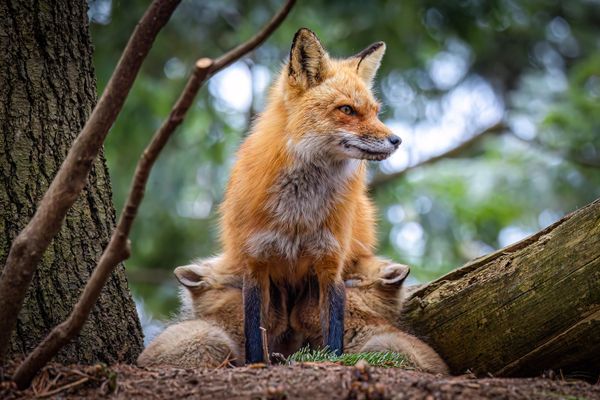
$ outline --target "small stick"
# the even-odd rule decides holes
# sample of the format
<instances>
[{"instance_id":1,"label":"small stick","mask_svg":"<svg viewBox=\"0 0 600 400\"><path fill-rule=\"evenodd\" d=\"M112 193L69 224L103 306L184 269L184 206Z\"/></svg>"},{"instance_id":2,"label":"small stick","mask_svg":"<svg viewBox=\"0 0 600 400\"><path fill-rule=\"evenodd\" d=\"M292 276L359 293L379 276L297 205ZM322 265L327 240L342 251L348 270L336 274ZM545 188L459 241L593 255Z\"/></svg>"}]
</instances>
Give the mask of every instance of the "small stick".
<instances>
[{"instance_id":1,"label":"small stick","mask_svg":"<svg viewBox=\"0 0 600 400\"><path fill-rule=\"evenodd\" d=\"M264 327L260 326L262 342L263 352L263 358L266 365L270 365L270 361L268 348L267 335L267 331Z\"/></svg>"},{"instance_id":2,"label":"small stick","mask_svg":"<svg viewBox=\"0 0 600 400\"><path fill-rule=\"evenodd\" d=\"M71 388L78 386L88 381L90 377L85 377L78 380L76 381L57 388L50 391L39 394L35 397L41 397L39 398L51 396L58 393L68 389Z\"/></svg>"}]
</instances>

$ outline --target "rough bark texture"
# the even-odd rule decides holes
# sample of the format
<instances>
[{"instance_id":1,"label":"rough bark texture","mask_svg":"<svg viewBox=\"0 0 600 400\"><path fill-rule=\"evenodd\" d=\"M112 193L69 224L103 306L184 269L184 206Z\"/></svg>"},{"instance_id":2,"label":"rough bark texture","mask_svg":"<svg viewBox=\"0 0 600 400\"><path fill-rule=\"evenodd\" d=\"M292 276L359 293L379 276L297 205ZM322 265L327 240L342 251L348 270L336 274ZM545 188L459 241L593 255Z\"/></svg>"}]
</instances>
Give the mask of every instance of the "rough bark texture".
<instances>
[{"instance_id":1,"label":"rough bark texture","mask_svg":"<svg viewBox=\"0 0 600 400\"><path fill-rule=\"evenodd\" d=\"M95 80L92 62L92 50L88 29L87 2L19 0L8 0L0 3L0 51L3 61L0 65L0 179L0 265L4 265L12 241L33 215L35 208L59 167L76 135L82 128L96 100ZM102 154L94 164L86 187L68 214L61 230L43 257L32 283L11 342L11 352L14 357L26 354L56 325L67 317L109 239L115 220L108 174ZM122 265L111 277L79 337L60 352L58 359L65 362L133 362L143 347L141 330Z\"/></svg>"},{"instance_id":2,"label":"rough bark texture","mask_svg":"<svg viewBox=\"0 0 600 400\"><path fill-rule=\"evenodd\" d=\"M506 376L533 375L552 369L593 379L600 373L600 199L571 214L544 230L518 243L471 262L415 292L405 304L403 323L430 342L441 354L455 373L462 373L469 369L479 375L489 373Z\"/></svg>"}]
</instances>

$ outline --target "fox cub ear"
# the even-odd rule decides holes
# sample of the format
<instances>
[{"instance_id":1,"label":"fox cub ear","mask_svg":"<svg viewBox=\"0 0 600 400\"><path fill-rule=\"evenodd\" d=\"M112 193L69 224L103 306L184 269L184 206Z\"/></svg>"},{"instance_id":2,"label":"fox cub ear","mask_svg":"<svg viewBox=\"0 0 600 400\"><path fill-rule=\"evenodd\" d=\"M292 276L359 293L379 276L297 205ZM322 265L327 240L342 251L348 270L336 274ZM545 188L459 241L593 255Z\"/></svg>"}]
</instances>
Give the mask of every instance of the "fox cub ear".
<instances>
[{"instance_id":1,"label":"fox cub ear","mask_svg":"<svg viewBox=\"0 0 600 400\"><path fill-rule=\"evenodd\" d=\"M211 287L211 284L207 281L206 277L206 273L205 269L201 266L196 264L187 265L178 267L173 271L177 279L182 285L191 290L203 289L207 289Z\"/></svg>"},{"instance_id":2,"label":"fox cub ear","mask_svg":"<svg viewBox=\"0 0 600 400\"><path fill-rule=\"evenodd\" d=\"M385 52L386 46L384 42L376 42L363 50L354 56L357 60L357 74L371 87L377 71L379 69L382 58Z\"/></svg>"},{"instance_id":3,"label":"fox cub ear","mask_svg":"<svg viewBox=\"0 0 600 400\"><path fill-rule=\"evenodd\" d=\"M295 85L305 89L318 85L324 80L328 72L329 66L329 57L326 51L321 44L315 33L306 28L302 28L296 32L293 40L290 53L290 57L288 66L290 82Z\"/></svg>"},{"instance_id":4,"label":"fox cub ear","mask_svg":"<svg viewBox=\"0 0 600 400\"><path fill-rule=\"evenodd\" d=\"M399 264L390 264L381 268L378 282L379 282L380 287L385 288L392 290L396 290L402 287L403 284L411 269L407 265Z\"/></svg>"}]
</instances>

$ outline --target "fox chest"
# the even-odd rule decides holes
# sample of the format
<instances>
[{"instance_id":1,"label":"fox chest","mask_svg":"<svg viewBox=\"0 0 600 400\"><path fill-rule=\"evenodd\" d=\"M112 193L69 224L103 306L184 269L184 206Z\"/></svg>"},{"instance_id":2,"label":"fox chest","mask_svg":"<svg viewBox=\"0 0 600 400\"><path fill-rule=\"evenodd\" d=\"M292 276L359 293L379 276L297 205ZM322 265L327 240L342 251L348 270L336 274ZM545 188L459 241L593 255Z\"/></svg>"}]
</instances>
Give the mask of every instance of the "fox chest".
<instances>
[{"instance_id":1,"label":"fox chest","mask_svg":"<svg viewBox=\"0 0 600 400\"><path fill-rule=\"evenodd\" d=\"M269 220L268 229L258 232L251 239L251 248L253 255L263 258L271 256L282 257L289 260L295 260L304 256L320 256L340 249L340 243L327 226L327 220L336 210L336 206L342 201L347 189L347 184L355 169L353 164L342 163L334 165L312 165L302 168L293 169L286 171L279 176L269 191L266 209Z\"/></svg>"}]
</instances>

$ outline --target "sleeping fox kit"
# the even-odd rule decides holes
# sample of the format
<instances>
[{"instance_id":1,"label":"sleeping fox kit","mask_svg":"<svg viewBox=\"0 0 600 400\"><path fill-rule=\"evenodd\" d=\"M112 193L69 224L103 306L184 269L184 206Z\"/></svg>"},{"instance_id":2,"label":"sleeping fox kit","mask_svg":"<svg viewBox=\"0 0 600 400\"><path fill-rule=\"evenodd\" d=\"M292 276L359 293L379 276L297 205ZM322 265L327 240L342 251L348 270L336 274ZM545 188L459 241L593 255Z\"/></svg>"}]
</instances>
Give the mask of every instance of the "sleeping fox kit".
<instances>
[{"instance_id":1,"label":"sleeping fox kit","mask_svg":"<svg viewBox=\"0 0 600 400\"><path fill-rule=\"evenodd\" d=\"M330 58L314 33L307 29L299 29L293 40L289 60L272 86L265 110L257 119L250 134L240 148L226 191L222 208L221 233L225 264L233 266L243 279L244 329L247 363L264 361L260 328L273 310L274 301L293 305L293 294L314 279L319 293L319 305L323 344L339 355L343 348L345 291L341 273L344 266L365 257L371 257L374 244L374 209L367 196L365 182L366 160L383 160L392 154L400 144L400 139L378 119L379 105L372 93L373 80L385 50L384 42L375 43L353 57L342 59ZM288 298L273 300L272 293L281 293Z\"/></svg>"}]
</instances>

